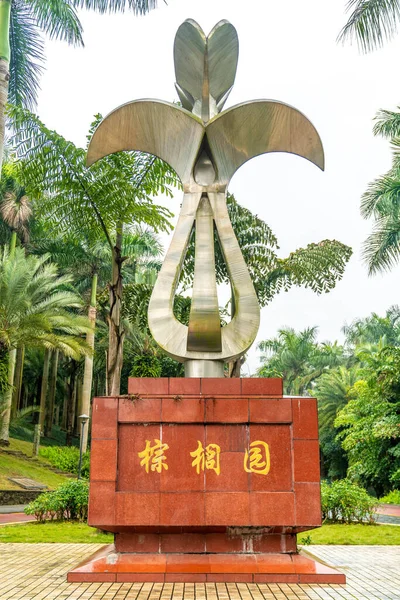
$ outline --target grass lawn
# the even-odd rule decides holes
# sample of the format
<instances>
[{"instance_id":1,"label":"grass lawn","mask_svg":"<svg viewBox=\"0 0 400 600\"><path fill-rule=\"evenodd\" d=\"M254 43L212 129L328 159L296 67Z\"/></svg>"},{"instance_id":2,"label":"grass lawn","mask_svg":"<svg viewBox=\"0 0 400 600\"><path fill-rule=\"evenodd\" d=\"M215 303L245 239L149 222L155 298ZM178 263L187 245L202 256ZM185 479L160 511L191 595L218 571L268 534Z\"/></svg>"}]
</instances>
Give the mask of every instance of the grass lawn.
<instances>
[{"instance_id":1,"label":"grass lawn","mask_svg":"<svg viewBox=\"0 0 400 600\"><path fill-rule=\"evenodd\" d=\"M297 539L299 544L302 544L302 540L309 536L311 539L311 544L322 544L353 545L400 545L400 526L384 525L370 525L354 524L350 525L340 524L327 524L317 529L298 534Z\"/></svg>"},{"instance_id":2,"label":"grass lawn","mask_svg":"<svg viewBox=\"0 0 400 600\"><path fill-rule=\"evenodd\" d=\"M102 532L81 523L61 522L52 522L38 523L34 522L18 525L8 525L0 527L0 542L49 543L112 543L113 535ZM362 525L324 525L319 529L299 534L298 541L301 545L303 539L310 535L312 544L374 545L400 545L400 527L388 525L378 525L374 526Z\"/></svg>"},{"instance_id":3,"label":"grass lawn","mask_svg":"<svg viewBox=\"0 0 400 600\"><path fill-rule=\"evenodd\" d=\"M0 543L8 542L19 543L113 543L113 535L102 532L83 523L69 522L49 522L41 523L33 522L19 525L12 525L0 526Z\"/></svg>"},{"instance_id":4,"label":"grass lawn","mask_svg":"<svg viewBox=\"0 0 400 600\"><path fill-rule=\"evenodd\" d=\"M34 435L34 425L31 421L31 416L29 416L24 419L19 421L18 424L10 426L10 436L15 439L28 442L32 448L32 446ZM52 445L62 446L66 445L66 433L60 429L60 427L53 426L51 437L41 436L40 446L54 446ZM73 437L71 441L72 445L79 446L79 441L77 437Z\"/></svg>"},{"instance_id":5,"label":"grass lawn","mask_svg":"<svg viewBox=\"0 0 400 600\"><path fill-rule=\"evenodd\" d=\"M61 474L55 473L46 467L43 460L34 461L10 454L6 452L0 452L0 489L5 490L22 490L21 487L9 481L8 477L27 477L44 484L53 489L67 480L65 476Z\"/></svg>"}]
</instances>

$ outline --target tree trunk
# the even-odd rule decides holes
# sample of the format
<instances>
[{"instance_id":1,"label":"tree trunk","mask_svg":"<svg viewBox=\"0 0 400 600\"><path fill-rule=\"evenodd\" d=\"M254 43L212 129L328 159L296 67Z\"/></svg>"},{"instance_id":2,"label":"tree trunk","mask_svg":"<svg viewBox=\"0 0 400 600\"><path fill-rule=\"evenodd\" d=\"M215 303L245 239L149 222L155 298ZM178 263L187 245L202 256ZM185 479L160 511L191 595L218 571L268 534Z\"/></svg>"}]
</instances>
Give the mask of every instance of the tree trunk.
<instances>
[{"instance_id":1,"label":"tree trunk","mask_svg":"<svg viewBox=\"0 0 400 600\"><path fill-rule=\"evenodd\" d=\"M9 351L8 366L8 383L9 387L4 395L4 404L5 408L2 414L2 419L0 433L0 446L9 446L9 432L11 412L12 399L16 357L16 349L12 349Z\"/></svg>"},{"instance_id":2,"label":"tree trunk","mask_svg":"<svg viewBox=\"0 0 400 600\"><path fill-rule=\"evenodd\" d=\"M2 165L4 146L5 124L5 108L8 96L9 74L10 49L9 40L10 22L11 0L0 0L0 174Z\"/></svg>"},{"instance_id":3,"label":"tree trunk","mask_svg":"<svg viewBox=\"0 0 400 600\"><path fill-rule=\"evenodd\" d=\"M48 385L49 372L50 354L50 350L46 349L44 355L43 373L42 378L40 399L39 422L41 428L42 436L44 433L44 429L46 413L46 408L48 408L46 401L47 397Z\"/></svg>"},{"instance_id":4,"label":"tree trunk","mask_svg":"<svg viewBox=\"0 0 400 600\"><path fill-rule=\"evenodd\" d=\"M15 375L14 384L14 388L12 402L12 407L11 418L14 418L21 407L21 397L22 379L24 364L24 360L25 350L24 346L19 346L17 349L16 358Z\"/></svg>"},{"instance_id":5,"label":"tree trunk","mask_svg":"<svg viewBox=\"0 0 400 600\"><path fill-rule=\"evenodd\" d=\"M240 378L241 372L241 368L244 363L246 359L245 356L240 357L234 361L228 363L228 377L239 378Z\"/></svg>"},{"instance_id":6,"label":"tree trunk","mask_svg":"<svg viewBox=\"0 0 400 600\"><path fill-rule=\"evenodd\" d=\"M82 397L83 385L80 378L78 378L77 383L77 394L75 407L74 420L74 435L79 437L81 432L79 416L82 414Z\"/></svg>"},{"instance_id":7,"label":"tree trunk","mask_svg":"<svg viewBox=\"0 0 400 600\"><path fill-rule=\"evenodd\" d=\"M45 433L46 437L51 437L54 418L54 410L56 390L57 377L58 365L59 354L59 350L56 350L53 356L52 368L51 372L49 393L48 408L46 415L45 422Z\"/></svg>"},{"instance_id":8,"label":"tree trunk","mask_svg":"<svg viewBox=\"0 0 400 600\"><path fill-rule=\"evenodd\" d=\"M73 425L74 421L75 411L75 407L77 391L77 379L76 374L71 376L69 386L68 408L67 413L67 424L66 445L71 447L72 439Z\"/></svg>"},{"instance_id":9,"label":"tree trunk","mask_svg":"<svg viewBox=\"0 0 400 600\"><path fill-rule=\"evenodd\" d=\"M123 352L124 332L120 322L120 318L122 298L122 275L121 271L123 260L121 253L123 226L120 222L117 227L116 244L113 249L112 254L112 281L110 285L110 310L108 318L109 332L108 369L108 395L113 396L118 396L120 392L120 385L123 357Z\"/></svg>"},{"instance_id":10,"label":"tree trunk","mask_svg":"<svg viewBox=\"0 0 400 600\"><path fill-rule=\"evenodd\" d=\"M240 378L241 367L245 361L245 358L242 356L235 360L228 363L228 377L235 377ZM235 315L236 309L235 297L234 296L232 284L231 285L231 319L233 319Z\"/></svg>"},{"instance_id":11,"label":"tree trunk","mask_svg":"<svg viewBox=\"0 0 400 600\"><path fill-rule=\"evenodd\" d=\"M85 356L85 362L82 392L82 414L86 414L90 416L92 390L93 368L93 355L91 356ZM93 330L86 334L86 342L94 352L95 329L96 321L96 304L97 282L97 274L94 274L92 279L91 300L88 313L88 317ZM83 452L86 452L87 448L88 435L90 422L90 420L84 430L82 444Z\"/></svg>"},{"instance_id":12,"label":"tree trunk","mask_svg":"<svg viewBox=\"0 0 400 600\"><path fill-rule=\"evenodd\" d=\"M68 413L69 393L69 377L67 377L64 382L64 392L63 407L62 411L61 428L62 429L66 431L67 429L67 417Z\"/></svg>"}]
</instances>

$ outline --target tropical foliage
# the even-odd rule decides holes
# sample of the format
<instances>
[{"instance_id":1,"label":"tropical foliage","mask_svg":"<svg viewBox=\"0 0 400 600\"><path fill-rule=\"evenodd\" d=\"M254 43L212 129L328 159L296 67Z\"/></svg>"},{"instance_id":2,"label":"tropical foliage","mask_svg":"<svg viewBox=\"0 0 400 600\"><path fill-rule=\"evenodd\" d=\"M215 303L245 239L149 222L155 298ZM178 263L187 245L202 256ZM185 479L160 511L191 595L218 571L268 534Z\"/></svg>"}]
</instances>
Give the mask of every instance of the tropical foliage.
<instances>
[{"instance_id":1,"label":"tropical foliage","mask_svg":"<svg viewBox=\"0 0 400 600\"><path fill-rule=\"evenodd\" d=\"M348 0L346 7L349 17L339 36L339 40L344 41L352 41L354 38L363 52L374 50L382 46L385 41L391 40L397 32L400 16L400 4L399 0Z\"/></svg>"},{"instance_id":2,"label":"tropical foliage","mask_svg":"<svg viewBox=\"0 0 400 600\"><path fill-rule=\"evenodd\" d=\"M375 135L380 135L391 141L393 151L392 166L388 173L374 180L368 187L362 198L361 211L363 218L373 220L373 227L372 232L364 243L363 252L370 274L389 270L399 262L400 252L400 216L399 212L400 182L400 156L399 152L400 138L400 113L388 111L380 111L377 116L374 131Z\"/></svg>"},{"instance_id":3,"label":"tropical foliage","mask_svg":"<svg viewBox=\"0 0 400 600\"><path fill-rule=\"evenodd\" d=\"M298 333L289 328L279 330L276 338L259 342L258 348L264 353L261 358L263 365L258 371L258 375L262 377L284 377L284 389L286 394L300 395L305 394L315 380L319 377L329 368L339 365L343 361L344 349L336 343L332 345L327 343L320 344L316 342L318 327L312 327Z\"/></svg>"},{"instance_id":4,"label":"tropical foliage","mask_svg":"<svg viewBox=\"0 0 400 600\"><path fill-rule=\"evenodd\" d=\"M40 79L45 61L44 46L44 36L54 40L66 41L69 45L83 46L83 31L78 14L78 9L83 8L101 13L131 10L137 14L144 14L157 6L157 0L50 0L1 0L0 5L0 167L3 157L3 151L5 127L5 108L7 100L16 105L31 109L36 107Z\"/></svg>"},{"instance_id":5,"label":"tropical foliage","mask_svg":"<svg viewBox=\"0 0 400 600\"><path fill-rule=\"evenodd\" d=\"M375 488L379 496L400 485L400 352L398 348L386 347L376 355L365 360L365 379L357 382L351 390L349 402L339 412L334 425L341 428L339 435L349 460L349 474L352 478Z\"/></svg>"},{"instance_id":6,"label":"tropical foliage","mask_svg":"<svg viewBox=\"0 0 400 600\"><path fill-rule=\"evenodd\" d=\"M87 319L71 312L70 308L79 308L82 304L81 298L71 289L67 288L72 279L67 276L59 276L55 264L49 262L49 254L40 257L26 256L23 249L17 248L10 253L5 245L0 258L0 351L3 373L7 365L8 378L2 380L2 424L0 434L0 443L7 443L8 441L16 352L17 348L23 346L45 348L47 352L51 350L59 350L66 356L77 358L89 350L81 336L91 328Z\"/></svg>"},{"instance_id":7,"label":"tropical foliage","mask_svg":"<svg viewBox=\"0 0 400 600\"><path fill-rule=\"evenodd\" d=\"M317 293L329 292L343 276L346 265L352 254L351 248L335 240L324 240L318 243L312 243L291 253L288 257L283 259L278 256L278 240L268 225L261 219L239 204L233 195L228 195L227 202L229 216L248 268L261 306L266 306L280 291L287 291L293 286L303 286ZM181 282L184 287L190 286L193 280L194 268L194 241L192 238L185 260L181 276ZM217 237L215 241L216 253L216 266L217 284L229 283L229 278Z\"/></svg>"},{"instance_id":8,"label":"tropical foliage","mask_svg":"<svg viewBox=\"0 0 400 600\"><path fill-rule=\"evenodd\" d=\"M399 306L391 306L383 317L375 313L368 317L358 319L343 327L345 341L343 345L318 342L316 326L299 332L289 329L281 330L277 338L260 343L262 365L258 371L261 376L283 376L285 393L296 395L300 393L316 397L318 401L322 475L330 480L348 478L352 482L375 491L378 497L399 487L400 467L400 345L398 320L400 313Z\"/></svg>"},{"instance_id":9,"label":"tropical foliage","mask_svg":"<svg viewBox=\"0 0 400 600\"><path fill-rule=\"evenodd\" d=\"M165 207L154 204L151 198L158 193L171 194L171 186L178 185L177 175L162 161L146 154L135 152L118 153L102 159L90 169L85 168L86 150L76 146L45 126L38 118L27 111L13 107L12 113L20 128L13 141L19 160L19 178L26 181L27 192L36 204L38 217L45 221L48 229L62 236L78 239L87 238L91 247L101 240L108 246L111 271L109 310L107 318L109 332L108 365L108 393L115 395L120 394L120 387L125 330L121 321L122 293L122 268L126 258L122 252L130 245L129 252L153 252L153 258L156 253L154 248L149 250L149 235L136 235L131 223L144 224L156 231L169 230L168 218L172 215ZM90 129L91 133L101 118L99 114ZM134 256L131 262L134 268L138 267Z\"/></svg>"},{"instance_id":10,"label":"tropical foliage","mask_svg":"<svg viewBox=\"0 0 400 600\"><path fill-rule=\"evenodd\" d=\"M344 523L348 524L361 523L374 523L376 519L376 500L369 495L365 489L345 479L335 481L330 484L322 481L321 488L321 499L323 520L335 523Z\"/></svg>"}]
</instances>

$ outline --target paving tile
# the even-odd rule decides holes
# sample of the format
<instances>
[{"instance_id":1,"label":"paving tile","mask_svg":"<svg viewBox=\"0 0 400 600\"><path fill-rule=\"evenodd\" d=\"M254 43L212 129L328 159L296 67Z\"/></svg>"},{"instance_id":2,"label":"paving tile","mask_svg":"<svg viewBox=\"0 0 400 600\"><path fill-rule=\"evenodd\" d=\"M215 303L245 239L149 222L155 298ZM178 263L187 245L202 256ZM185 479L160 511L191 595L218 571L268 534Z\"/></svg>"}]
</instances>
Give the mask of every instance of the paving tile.
<instances>
[{"instance_id":1,"label":"paving tile","mask_svg":"<svg viewBox=\"0 0 400 600\"><path fill-rule=\"evenodd\" d=\"M123 576L116 582L66 583L66 573L84 559L103 547L98 544L0 544L0 600L345 600L400 600L400 546L308 546L306 550L316 558L346 573L348 585L338 585L288 582L284 584L259 576L253 582L250 574L246 574L248 582L236 582L234 574L209 573L198 578L203 582L179 583L180 575L174 573L148 581L145 573L139 573L135 583L123 582Z\"/></svg>"}]
</instances>

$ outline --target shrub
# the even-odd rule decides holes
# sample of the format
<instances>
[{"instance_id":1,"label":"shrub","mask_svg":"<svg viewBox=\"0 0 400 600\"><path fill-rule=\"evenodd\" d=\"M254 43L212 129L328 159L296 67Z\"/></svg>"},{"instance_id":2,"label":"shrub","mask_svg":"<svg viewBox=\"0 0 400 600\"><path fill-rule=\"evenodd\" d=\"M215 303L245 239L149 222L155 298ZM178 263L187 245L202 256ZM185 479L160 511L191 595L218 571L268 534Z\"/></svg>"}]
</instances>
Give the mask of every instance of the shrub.
<instances>
[{"instance_id":1,"label":"shrub","mask_svg":"<svg viewBox=\"0 0 400 600\"><path fill-rule=\"evenodd\" d=\"M368 495L365 489L360 487L346 479L334 481L330 485L326 482L322 482L321 487L321 493L322 515L324 520L328 520L334 523L363 523L367 522L372 524L376 519L376 500Z\"/></svg>"},{"instance_id":2,"label":"shrub","mask_svg":"<svg viewBox=\"0 0 400 600\"><path fill-rule=\"evenodd\" d=\"M63 447L54 446L50 447L40 448L40 455L47 459L52 465L65 472L76 474L78 473L79 457L79 449L75 447ZM90 459L90 452L83 453L81 475L84 479L89 477Z\"/></svg>"},{"instance_id":3,"label":"shrub","mask_svg":"<svg viewBox=\"0 0 400 600\"><path fill-rule=\"evenodd\" d=\"M46 519L69 520L73 520L86 521L88 509L88 498L89 486L87 482L83 480L71 480L61 485L54 492L47 492L42 494L25 508L25 513L29 515L33 514L39 522Z\"/></svg>"},{"instance_id":4,"label":"shrub","mask_svg":"<svg viewBox=\"0 0 400 600\"><path fill-rule=\"evenodd\" d=\"M389 504L400 504L400 490L393 490L379 500L379 502Z\"/></svg>"},{"instance_id":5,"label":"shrub","mask_svg":"<svg viewBox=\"0 0 400 600\"><path fill-rule=\"evenodd\" d=\"M133 360L133 363L130 375L132 377L160 377L162 369L160 361L156 355L152 354L145 353L140 355L136 355Z\"/></svg>"}]
</instances>

